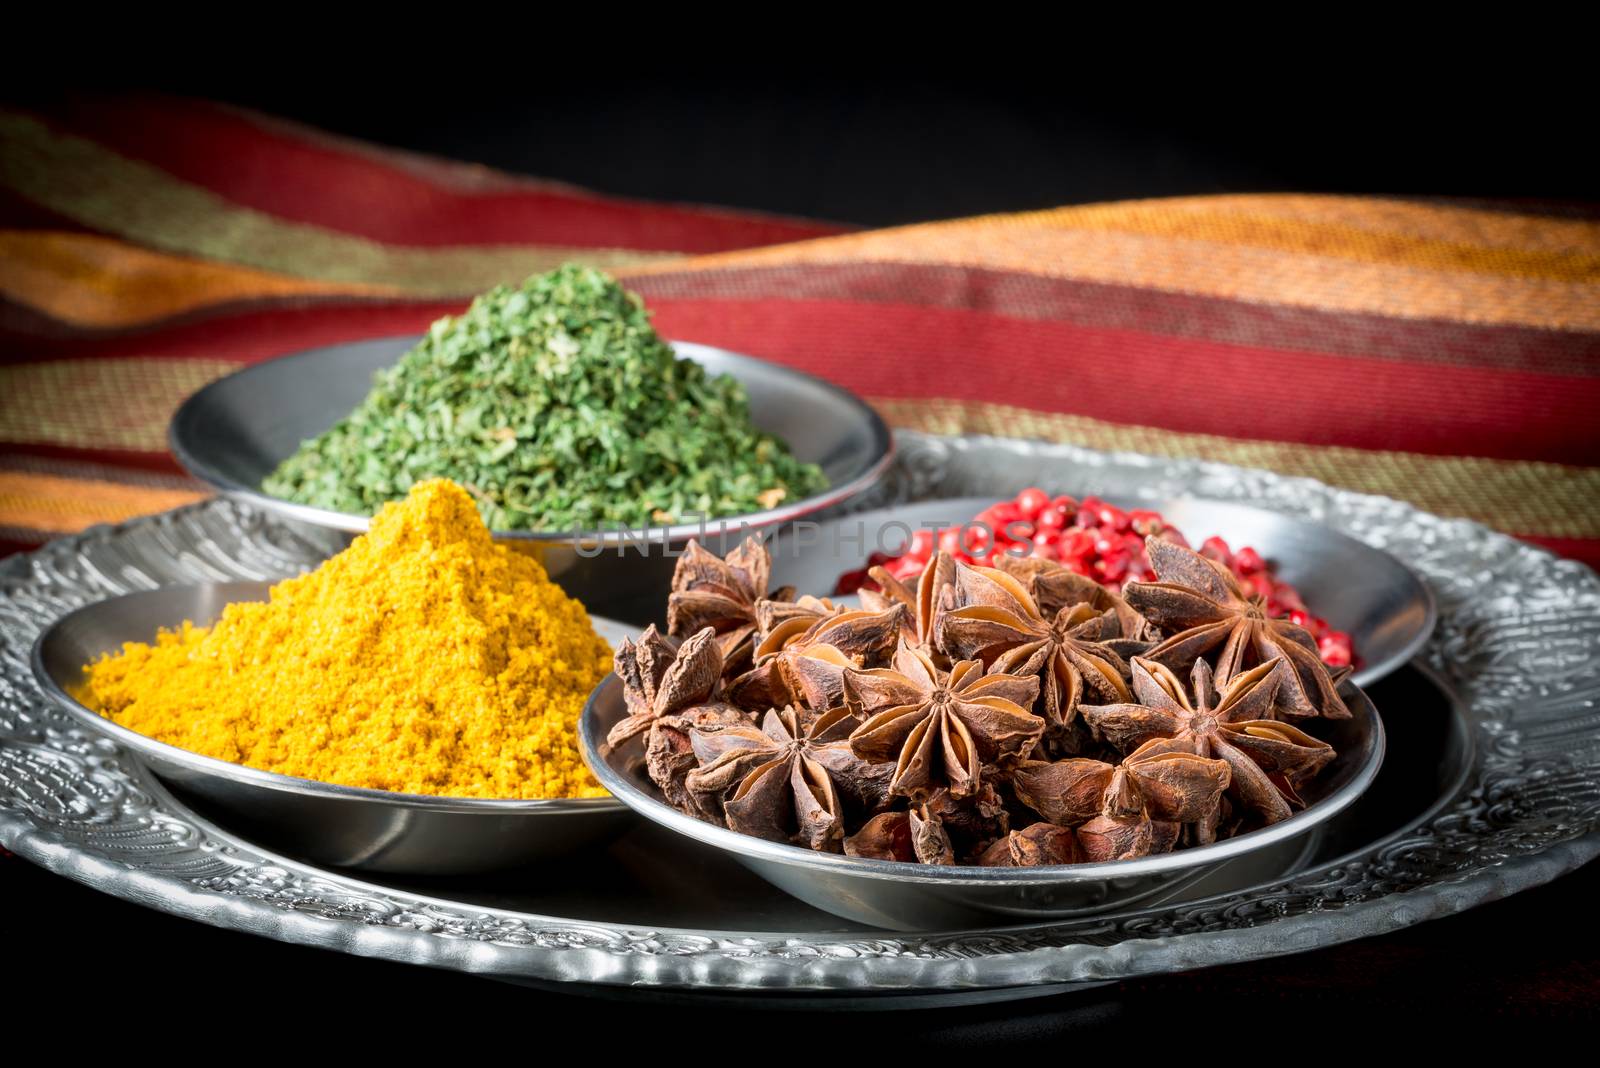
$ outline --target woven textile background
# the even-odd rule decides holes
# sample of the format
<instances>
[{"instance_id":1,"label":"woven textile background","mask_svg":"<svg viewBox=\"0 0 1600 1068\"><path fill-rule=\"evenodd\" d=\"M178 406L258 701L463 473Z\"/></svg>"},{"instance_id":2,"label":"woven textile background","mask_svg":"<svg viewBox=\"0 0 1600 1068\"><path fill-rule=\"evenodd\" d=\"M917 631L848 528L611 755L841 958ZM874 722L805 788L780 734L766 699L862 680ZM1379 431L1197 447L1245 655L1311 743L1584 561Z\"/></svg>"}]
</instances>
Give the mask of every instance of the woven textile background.
<instances>
[{"instance_id":1,"label":"woven textile background","mask_svg":"<svg viewBox=\"0 0 1600 1068\"><path fill-rule=\"evenodd\" d=\"M1595 565L1600 555L1600 208L1297 195L1218 196L1073 207L872 232L715 209L626 202L559 185L362 145L230 108L166 98L95 99L45 114L0 112L0 551L30 547L57 533L176 506L203 493L176 468L163 443L169 413L192 390L240 365L331 342L416 331L482 289L574 258L613 269L648 300L661 331L805 368L864 394L899 427L1021 435L1260 466L1411 500L1434 512L1477 519Z\"/></svg>"}]
</instances>

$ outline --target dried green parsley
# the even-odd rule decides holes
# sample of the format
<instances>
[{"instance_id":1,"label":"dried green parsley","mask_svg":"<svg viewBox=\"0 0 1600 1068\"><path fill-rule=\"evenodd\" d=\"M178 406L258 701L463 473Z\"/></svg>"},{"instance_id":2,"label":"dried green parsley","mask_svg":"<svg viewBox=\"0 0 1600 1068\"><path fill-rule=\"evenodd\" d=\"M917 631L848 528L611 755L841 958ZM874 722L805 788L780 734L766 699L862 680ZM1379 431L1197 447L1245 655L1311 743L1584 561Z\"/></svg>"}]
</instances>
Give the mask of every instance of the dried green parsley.
<instances>
[{"instance_id":1,"label":"dried green parsley","mask_svg":"<svg viewBox=\"0 0 1600 1068\"><path fill-rule=\"evenodd\" d=\"M699 364L678 358L654 330L641 301L599 270L567 265L513 288L501 286L481 296L460 316L441 319L393 368L379 373L367 398L339 424L302 446L262 483L267 494L345 513L370 514L426 478L443 477L459 483L473 495L490 529L555 531L623 524L633 527L749 513L818 492L828 484L819 467L796 460L782 441L753 427L744 388L730 376L710 377Z\"/></svg>"}]
</instances>

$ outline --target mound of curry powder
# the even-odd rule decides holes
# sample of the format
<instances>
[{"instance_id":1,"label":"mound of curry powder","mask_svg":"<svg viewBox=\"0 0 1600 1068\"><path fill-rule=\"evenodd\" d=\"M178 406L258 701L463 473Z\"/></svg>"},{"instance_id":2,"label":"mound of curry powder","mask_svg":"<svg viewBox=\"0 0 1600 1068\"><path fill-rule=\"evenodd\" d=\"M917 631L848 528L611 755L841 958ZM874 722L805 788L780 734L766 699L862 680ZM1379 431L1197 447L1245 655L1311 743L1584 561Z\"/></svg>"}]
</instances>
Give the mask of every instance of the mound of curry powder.
<instances>
[{"instance_id":1,"label":"mound of curry powder","mask_svg":"<svg viewBox=\"0 0 1600 1068\"><path fill-rule=\"evenodd\" d=\"M198 753L282 774L359 787L457 797L527 799L605 796L578 754L575 723L589 693L611 668L610 646L594 633L585 608L554 585L535 558L493 543L469 494L449 481L419 483L405 500L384 506L366 534L311 573L277 584L268 603L232 603L214 625L161 632L153 645L133 643L89 666L80 698L100 713L137 732Z\"/></svg>"}]
</instances>

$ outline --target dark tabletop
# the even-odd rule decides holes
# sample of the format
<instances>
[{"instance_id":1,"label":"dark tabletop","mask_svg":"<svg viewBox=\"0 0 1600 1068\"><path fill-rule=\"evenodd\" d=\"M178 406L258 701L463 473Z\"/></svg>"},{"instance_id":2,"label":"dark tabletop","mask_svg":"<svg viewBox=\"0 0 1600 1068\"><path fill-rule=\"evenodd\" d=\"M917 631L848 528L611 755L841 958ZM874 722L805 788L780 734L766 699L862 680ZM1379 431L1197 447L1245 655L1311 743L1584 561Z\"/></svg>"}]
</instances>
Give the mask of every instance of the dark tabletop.
<instances>
[{"instance_id":1,"label":"dark tabletop","mask_svg":"<svg viewBox=\"0 0 1600 1068\"><path fill-rule=\"evenodd\" d=\"M1585 1023L1600 1009L1600 965L1591 908L1600 895L1600 863L1592 863L1563 879L1466 913L1380 937L1307 954L995 1005L830 1016L829 1028L866 1035L893 1034L898 1042L991 1048L1056 1036L1134 1039L1159 1020L1192 1022L1246 1013L1258 1017L1254 1035L1300 1030L1310 1021L1357 1020L1364 1029L1454 1023L1470 1031ZM560 994L467 975L340 955L205 926L114 899L8 856L0 857L0 893L8 923L3 945L13 975L48 993L29 1009L82 1025L86 997L94 997L93 1022L149 1019L156 1003L182 1016L185 1035L240 1041L260 1024L247 1019L273 1005L336 1006L340 1020L389 1021L396 1026L371 1028L392 1040L406 1033L406 1005L435 1022L466 1011L477 1021L559 1019L562 1025L611 1035L619 1047L688 1024L693 1032L725 1027L777 1034L804 1029L818 1014L662 1004Z\"/></svg>"}]
</instances>

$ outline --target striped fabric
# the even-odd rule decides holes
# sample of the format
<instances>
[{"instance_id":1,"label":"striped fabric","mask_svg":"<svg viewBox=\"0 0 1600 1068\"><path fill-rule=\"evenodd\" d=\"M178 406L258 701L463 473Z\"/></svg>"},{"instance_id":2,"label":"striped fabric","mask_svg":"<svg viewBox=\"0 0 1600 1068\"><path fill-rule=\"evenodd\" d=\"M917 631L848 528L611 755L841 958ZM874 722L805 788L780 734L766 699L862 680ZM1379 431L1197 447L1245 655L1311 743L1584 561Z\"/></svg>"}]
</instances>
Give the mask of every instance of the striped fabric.
<instances>
[{"instance_id":1,"label":"striped fabric","mask_svg":"<svg viewBox=\"0 0 1600 1068\"><path fill-rule=\"evenodd\" d=\"M867 232L754 214L620 201L568 187L362 145L233 109L164 97L70 101L48 114L0 111L0 547L18 548L82 526L171 507L200 495L164 451L164 423L183 396L234 367L315 345L416 330L480 290L571 258L611 268L647 298L665 335L735 348L818 373L867 396L899 427L1015 434L1167 455L1195 455L1303 475L1483 521L1594 565L1600 551L1600 209L1576 206L1285 195L1202 197L1075 207Z\"/></svg>"}]
</instances>

